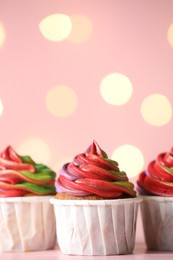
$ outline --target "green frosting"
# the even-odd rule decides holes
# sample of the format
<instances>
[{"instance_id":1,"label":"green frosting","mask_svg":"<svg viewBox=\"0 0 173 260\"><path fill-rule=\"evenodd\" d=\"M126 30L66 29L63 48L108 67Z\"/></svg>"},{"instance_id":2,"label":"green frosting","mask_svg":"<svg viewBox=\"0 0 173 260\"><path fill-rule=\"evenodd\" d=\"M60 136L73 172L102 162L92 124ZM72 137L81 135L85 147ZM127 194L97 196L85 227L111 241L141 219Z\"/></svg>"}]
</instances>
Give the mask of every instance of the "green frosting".
<instances>
[{"instance_id":1,"label":"green frosting","mask_svg":"<svg viewBox=\"0 0 173 260\"><path fill-rule=\"evenodd\" d=\"M23 189L35 194L40 195L44 195L55 194L55 190L54 186L46 185L38 185L26 182L18 184L14 185L17 187L23 188Z\"/></svg>"}]
</instances>

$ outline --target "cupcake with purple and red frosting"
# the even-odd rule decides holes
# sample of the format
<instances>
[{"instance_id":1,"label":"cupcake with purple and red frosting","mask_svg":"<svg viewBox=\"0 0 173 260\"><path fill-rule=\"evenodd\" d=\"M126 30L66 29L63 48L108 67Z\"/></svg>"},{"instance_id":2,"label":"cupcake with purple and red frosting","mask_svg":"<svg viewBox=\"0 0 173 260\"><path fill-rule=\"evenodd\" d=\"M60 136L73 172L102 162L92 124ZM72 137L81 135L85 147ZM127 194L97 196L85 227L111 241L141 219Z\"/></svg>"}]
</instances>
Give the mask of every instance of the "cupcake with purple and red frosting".
<instances>
[{"instance_id":1,"label":"cupcake with purple and red frosting","mask_svg":"<svg viewBox=\"0 0 173 260\"><path fill-rule=\"evenodd\" d=\"M54 209L49 202L50 198L56 193L54 184L56 175L50 168L43 164L37 163L29 156L24 156L20 155L14 150L12 146L7 146L0 154L0 231L1 235L0 248L0 252L19 251L39 251L53 248L56 242Z\"/></svg>"},{"instance_id":2,"label":"cupcake with purple and red frosting","mask_svg":"<svg viewBox=\"0 0 173 260\"><path fill-rule=\"evenodd\" d=\"M173 235L170 231L173 227L172 221L173 215L173 147L167 152L159 153L156 158L156 159L149 162L147 169L140 173L137 180L138 190L142 198L141 208L145 239L148 250L173 251Z\"/></svg>"},{"instance_id":3,"label":"cupcake with purple and red frosting","mask_svg":"<svg viewBox=\"0 0 173 260\"><path fill-rule=\"evenodd\" d=\"M117 162L108 158L107 154L100 148L98 144L94 141L85 153L78 154L71 162L64 164L60 171L60 175L57 180L55 184L57 193L56 198L65 199L116 199L125 198L136 197L136 191L134 190L134 186L129 180L125 172L120 170Z\"/></svg>"},{"instance_id":4,"label":"cupcake with purple and red frosting","mask_svg":"<svg viewBox=\"0 0 173 260\"><path fill-rule=\"evenodd\" d=\"M60 170L59 175L55 183L57 195L50 201L54 206L56 219L57 231L57 237L60 249L64 254L89 255L102 255L125 254L132 253L134 248L136 227L136 221L138 204L140 200L136 195L133 183L129 181L127 174L119 169L118 162L111 160L95 141L94 141L85 152L77 154L72 161L64 164ZM99 240L94 239L99 235ZM73 233L73 237L69 235Z\"/></svg>"}]
</instances>

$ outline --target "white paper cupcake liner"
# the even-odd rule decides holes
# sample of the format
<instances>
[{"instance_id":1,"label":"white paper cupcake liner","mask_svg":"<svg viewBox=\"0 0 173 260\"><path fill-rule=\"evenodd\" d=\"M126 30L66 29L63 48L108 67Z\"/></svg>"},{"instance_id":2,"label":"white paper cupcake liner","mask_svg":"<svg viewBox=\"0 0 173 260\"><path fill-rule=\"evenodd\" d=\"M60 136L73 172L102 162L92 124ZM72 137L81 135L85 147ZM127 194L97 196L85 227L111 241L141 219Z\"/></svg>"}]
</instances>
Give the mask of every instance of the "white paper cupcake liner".
<instances>
[{"instance_id":1,"label":"white paper cupcake liner","mask_svg":"<svg viewBox=\"0 0 173 260\"><path fill-rule=\"evenodd\" d=\"M173 251L173 197L167 197L147 196L142 196L141 211L144 230L144 234L147 247L148 250L169 251Z\"/></svg>"},{"instance_id":2,"label":"white paper cupcake liner","mask_svg":"<svg viewBox=\"0 0 173 260\"><path fill-rule=\"evenodd\" d=\"M57 236L58 244L63 254L86 255L108 255L127 254L132 253L135 244L136 222L138 206L140 199L136 198L131 199L111 200L60 200L52 198L50 201L54 206L56 220Z\"/></svg>"},{"instance_id":3,"label":"white paper cupcake liner","mask_svg":"<svg viewBox=\"0 0 173 260\"><path fill-rule=\"evenodd\" d=\"M26 197L4 198L0 198L0 252L19 251L34 251L50 249L54 247L56 239L56 232L54 210L52 206L49 201L51 196L35 196L31 197Z\"/></svg>"}]
</instances>

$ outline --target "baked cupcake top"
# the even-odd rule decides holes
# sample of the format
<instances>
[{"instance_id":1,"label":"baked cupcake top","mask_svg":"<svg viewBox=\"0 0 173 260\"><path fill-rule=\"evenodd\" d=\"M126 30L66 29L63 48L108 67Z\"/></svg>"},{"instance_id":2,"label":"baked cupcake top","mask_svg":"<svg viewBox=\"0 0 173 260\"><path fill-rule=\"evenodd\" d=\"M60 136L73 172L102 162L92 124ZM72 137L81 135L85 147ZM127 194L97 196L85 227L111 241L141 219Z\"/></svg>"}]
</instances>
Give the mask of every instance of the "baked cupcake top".
<instances>
[{"instance_id":1,"label":"baked cupcake top","mask_svg":"<svg viewBox=\"0 0 173 260\"><path fill-rule=\"evenodd\" d=\"M137 192L134 189L134 185L129 181L127 176L124 171L120 171L117 162L108 158L107 154L103 151L95 141L94 141L85 152L78 155L74 157L73 161L68 163L64 164L55 183L57 193L56 198L65 199L70 199L76 196L80 199L86 197L89 199L113 199L135 197Z\"/></svg>"},{"instance_id":2,"label":"baked cupcake top","mask_svg":"<svg viewBox=\"0 0 173 260\"><path fill-rule=\"evenodd\" d=\"M51 195L55 194L55 189L54 185L55 179L56 174L49 168L43 164L38 164L34 162L30 156L22 156L18 155L12 147L8 146L5 150L0 153L0 197L8 197L31 196L38 196Z\"/></svg>"},{"instance_id":3,"label":"baked cupcake top","mask_svg":"<svg viewBox=\"0 0 173 260\"><path fill-rule=\"evenodd\" d=\"M139 193L142 194L150 195L163 196L173 196L173 148L168 152L166 152L158 154L157 158L149 163L147 169L144 171L140 173L138 178L137 183L139 187Z\"/></svg>"}]
</instances>

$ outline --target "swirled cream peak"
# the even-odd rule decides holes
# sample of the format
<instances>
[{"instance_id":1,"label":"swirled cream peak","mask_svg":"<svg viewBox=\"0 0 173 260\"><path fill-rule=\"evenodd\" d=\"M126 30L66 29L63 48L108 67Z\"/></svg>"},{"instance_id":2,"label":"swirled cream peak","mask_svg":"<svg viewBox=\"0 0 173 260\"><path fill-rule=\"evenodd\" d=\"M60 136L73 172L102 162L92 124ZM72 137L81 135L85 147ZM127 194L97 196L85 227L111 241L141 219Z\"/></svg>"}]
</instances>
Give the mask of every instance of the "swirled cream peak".
<instances>
[{"instance_id":1,"label":"swirled cream peak","mask_svg":"<svg viewBox=\"0 0 173 260\"><path fill-rule=\"evenodd\" d=\"M159 196L173 196L173 148L168 152L166 152L158 154L157 158L149 163L147 169L139 174L139 179L138 177L137 183L140 188L139 192L143 194L151 194Z\"/></svg>"},{"instance_id":2,"label":"swirled cream peak","mask_svg":"<svg viewBox=\"0 0 173 260\"><path fill-rule=\"evenodd\" d=\"M129 181L127 176L125 172L119 170L118 164L116 161L109 159L107 155L94 140L93 142L86 151L86 152L79 154L74 157L73 161L68 163L64 164L60 171L60 175L56 181L56 191L59 193L65 193L76 196L97 195L106 198L136 197L136 193L134 189L134 185Z\"/></svg>"},{"instance_id":3,"label":"swirled cream peak","mask_svg":"<svg viewBox=\"0 0 173 260\"><path fill-rule=\"evenodd\" d=\"M0 153L0 197L16 197L20 196L39 195L41 196L55 194L55 190L54 185L56 173L46 166L42 164L36 164L30 156L22 156L18 155L12 147L8 146L5 150Z\"/></svg>"}]
</instances>

